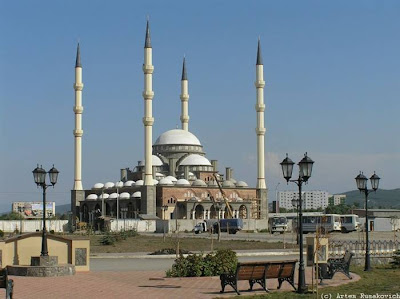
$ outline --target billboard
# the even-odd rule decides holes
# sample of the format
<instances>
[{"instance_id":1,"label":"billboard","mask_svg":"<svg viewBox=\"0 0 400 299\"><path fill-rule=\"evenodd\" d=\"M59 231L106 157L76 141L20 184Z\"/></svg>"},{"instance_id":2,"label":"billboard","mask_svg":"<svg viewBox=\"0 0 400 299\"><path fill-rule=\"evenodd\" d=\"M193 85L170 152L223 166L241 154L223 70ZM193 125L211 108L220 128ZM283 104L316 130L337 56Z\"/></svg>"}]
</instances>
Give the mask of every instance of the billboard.
<instances>
[{"instance_id":1,"label":"billboard","mask_svg":"<svg viewBox=\"0 0 400 299\"><path fill-rule=\"evenodd\" d=\"M13 212L19 213L21 215L25 218L42 218L43 216L43 203L41 202L14 202L12 208ZM46 217L51 217L55 215L55 202L46 202Z\"/></svg>"}]
</instances>

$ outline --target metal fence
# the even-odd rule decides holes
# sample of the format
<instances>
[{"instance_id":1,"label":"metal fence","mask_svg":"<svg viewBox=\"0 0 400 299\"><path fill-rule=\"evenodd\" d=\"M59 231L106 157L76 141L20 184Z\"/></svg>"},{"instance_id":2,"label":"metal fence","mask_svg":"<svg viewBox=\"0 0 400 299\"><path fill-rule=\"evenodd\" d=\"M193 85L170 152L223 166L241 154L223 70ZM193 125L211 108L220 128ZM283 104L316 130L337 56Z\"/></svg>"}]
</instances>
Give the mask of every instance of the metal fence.
<instances>
[{"instance_id":1,"label":"metal fence","mask_svg":"<svg viewBox=\"0 0 400 299\"><path fill-rule=\"evenodd\" d=\"M365 256L366 241L333 241L329 240L329 251L330 257L336 257L343 256L346 250L354 253L356 258L360 257ZM400 241L392 241L382 240L374 241L369 241L369 245L370 253L371 257L391 257L396 250L400 250Z\"/></svg>"}]
</instances>

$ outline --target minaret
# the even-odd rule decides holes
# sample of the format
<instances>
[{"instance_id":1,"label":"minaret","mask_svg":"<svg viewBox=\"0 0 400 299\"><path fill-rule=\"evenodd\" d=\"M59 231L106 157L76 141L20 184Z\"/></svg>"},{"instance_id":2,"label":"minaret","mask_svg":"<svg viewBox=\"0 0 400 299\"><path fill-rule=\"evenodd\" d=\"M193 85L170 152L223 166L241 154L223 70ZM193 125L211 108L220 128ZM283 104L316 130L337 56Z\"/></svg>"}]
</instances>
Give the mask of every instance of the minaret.
<instances>
[{"instance_id":1,"label":"minaret","mask_svg":"<svg viewBox=\"0 0 400 299\"><path fill-rule=\"evenodd\" d=\"M82 114L83 110L82 101L82 91L83 87L82 78L82 68L80 54L80 47L78 42L77 51L75 69L75 82L74 86L75 94L75 105L73 109L75 116L75 130L73 131L75 139L75 160L74 185L73 190L83 190L82 183L81 173L82 163L82 137L83 133L82 126Z\"/></svg>"},{"instance_id":2,"label":"minaret","mask_svg":"<svg viewBox=\"0 0 400 299\"><path fill-rule=\"evenodd\" d=\"M182 124L182 130L188 131L188 124L189 120L188 109L188 102L189 98L188 89L188 82L186 69L185 58L183 60L182 76L181 81L181 93L180 97L181 101L181 115L180 119Z\"/></svg>"},{"instance_id":3,"label":"minaret","mask_svg":"<svg viewBox=\"0 0 400 299\"><path fill-rule=\"evenodd\" d=\"M257 185L257 189L266 189L265 176L265 169L264 138L265 132L266 130L264 126L264 113L265 109L264 98L264 90L265 82L263 76L263 64L261 52L260 39L258 41L257 59L256 66L256 80L255 82L257 97L256 109L257 113L257 126L256 130L257 138L257 156L258 168Z\"/></svg>"},{"instance_id":4,"label":"minaret","mask_svg":"<svg viewBox=\"0 0 400 299\"><path fill-rule=\"evenodd\" d=\"M145 132L145 168L144 185L149 186L153 186L152 165L152 126L154 122L154 118L152 116L152 100L154 96L154 93L152 89L152 74L154 70L152 63L152 49L150 35L149 22L147 19L146 33L144 51L144 62L143 66L144 78L144 89L143 93L144 103L144 114L143 121Z\"/></svg>"},{"instance_id":5,"label":"minaret","mask_svg":"<svg viewBox=\"0 0 400 299\"><path fill-rule=\"evenodd\" d=\"M255 106L257 114L257 126L256 130L257 138L257 161L258 165L257 180L257 184L256 188L257 196L260 200L260 219L268 219L268 206L267 189L265 179L265 154L264 149L265 145L264 136L266 130L264 126L264 113L265 109L264 98L264 89L265 83L263 73L263 64L261 52L260 38L258 41L257 57L256 66L256 79L255 83L257 99L256 106Z\"/></svg>"}]
</instances>

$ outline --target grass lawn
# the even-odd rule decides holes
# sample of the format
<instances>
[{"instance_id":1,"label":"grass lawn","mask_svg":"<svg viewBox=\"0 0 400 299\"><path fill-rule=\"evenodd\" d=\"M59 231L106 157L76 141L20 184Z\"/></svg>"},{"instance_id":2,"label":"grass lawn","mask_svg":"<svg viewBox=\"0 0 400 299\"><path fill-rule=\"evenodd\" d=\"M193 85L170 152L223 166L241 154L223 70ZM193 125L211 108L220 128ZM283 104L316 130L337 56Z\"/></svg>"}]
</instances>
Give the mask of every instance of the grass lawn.
<instances>
[{"instance_id":1,"label":"grass lawn","mask_svg":"<svg viewBox=\"0 0 400 299\"><path fill-rule=\"evenodd\" d=\"M400 268L394 269L387 267L382 266L378 267L374 267L371 272L364 272L362 267L352 267L350 271L356 273L362 277L359 281L336 287L328 287L319 289L319 294L318 298L363 298L360 294L371 295L376 295L391 294L396 296L392 298L397 298L396 293L400 298ZM247 296L237 296L234 298L250 298L254 299L263 298L316 298L316 294L308 294L302 295L292 292L274 292L265 295ZM378 297L368 297L371 298L380 298Z\"/></svg>"},{"instance_id":2,"label":"grass lawn","mask_svg":"<svg viewBox=\"0 0 400 299\"><path fill-rule=\"evenodd\" d=\"M141 235L134 237L130 237L125 240L115 243L115 245L103 245L99 243L102 236L96 235L90 235L91 253L113 253L136 252L152 252L166 248L176 248L176 239L174 235L167 237L164 244L162 237L158 237L145 235ZM264 249L282 249L283 245L281 242L277 243L272 243L259 241L229 240L222 240L219 242L214 238L213 246L214 250L219 249L247 250ZM180 249L183 249L191 251L211 251L211 240L209 239L184 237L179 239L180 243ZM295 247L295 245L290 244L291 247ZM288 243L286 247L288 249Z\"/></svg>"}]
</instances>

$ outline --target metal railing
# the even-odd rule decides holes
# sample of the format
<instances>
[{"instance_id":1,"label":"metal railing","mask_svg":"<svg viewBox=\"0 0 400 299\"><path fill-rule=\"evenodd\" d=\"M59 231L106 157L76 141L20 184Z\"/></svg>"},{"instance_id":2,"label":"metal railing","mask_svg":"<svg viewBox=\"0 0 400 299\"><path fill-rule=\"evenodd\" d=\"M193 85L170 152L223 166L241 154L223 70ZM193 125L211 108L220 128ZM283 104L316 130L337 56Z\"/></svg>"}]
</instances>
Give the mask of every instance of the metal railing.
<instances>
[{"instance_id":1,"label":"metal railing","mask_svg":"<svg viewBox=\"0 0 400 299\"><path fill-rule=\"evenodd\" d=\"M330 257L336 257L343 256L344 252L347 250L354 253L356 258L359 257L365 256L365 251L366 241L329 241L329 251ZM400 241L386 240L375 240L369 242L370 252L371 257L388 257L392 256L394 251L400 250Z\"/></svg>"}]
</instances>

